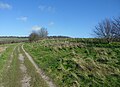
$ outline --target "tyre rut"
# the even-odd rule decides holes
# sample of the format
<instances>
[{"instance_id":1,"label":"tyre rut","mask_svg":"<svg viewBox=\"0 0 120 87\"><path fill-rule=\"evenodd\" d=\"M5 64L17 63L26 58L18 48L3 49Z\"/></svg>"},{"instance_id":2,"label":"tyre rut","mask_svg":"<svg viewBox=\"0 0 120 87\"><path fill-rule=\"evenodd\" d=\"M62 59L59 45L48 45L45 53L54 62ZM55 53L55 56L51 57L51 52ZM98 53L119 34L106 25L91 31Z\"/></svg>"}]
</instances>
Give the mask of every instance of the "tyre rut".
<instances>
[{"instance_id":1,"label":"tyre rut","mask_svg":"<svg viewBox=\"0 0 120 87\"><path fill-rule=\"evenodd\" d=\"M23 51L27 57L33 65L42 78L43 78L48 85L50 87L57 87L55 85L49 77L45 75L45 74L42 69L39 68L37 64L36 64L31 56L24 50L23 45L21 46Z\"/></svg>"}]
</instances>

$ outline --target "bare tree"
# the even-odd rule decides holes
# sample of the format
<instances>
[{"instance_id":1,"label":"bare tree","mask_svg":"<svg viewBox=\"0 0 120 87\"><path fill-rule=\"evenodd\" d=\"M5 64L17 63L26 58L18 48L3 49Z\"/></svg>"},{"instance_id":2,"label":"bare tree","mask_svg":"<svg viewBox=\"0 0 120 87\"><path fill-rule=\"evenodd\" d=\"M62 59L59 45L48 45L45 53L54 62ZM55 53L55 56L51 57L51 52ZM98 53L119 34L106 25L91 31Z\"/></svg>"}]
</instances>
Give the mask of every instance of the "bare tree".
<instances>
[{"instance_id":1,"label":"bare tree","mask_svg":"<svg viewBox=\"0 0 120 87\"><path fill-rule=\"evenodd\" d=\"M40 38L46 38L48 36L48 32L46 28L42 27L39 31L38 29L38 32L37 32Z\"/></svg>"},{"instance_id":2,"label":"bare tree","mask_svg":"<svg viewBox=\"0 0 120 87\"><path fill-rule=\"evenodd\" d=\"M41 38L46 38L48 34L48 32L46 28L41 28L40 30L34 31L29 35L29 40L30 42L39 40Z\"/></svg>"},{"instance_id":3,"label":"bare tree","mask_svg":"<svg viewBox=\"0 0 120 87\"><path fill-rule=\"evenodd\" d=\"M101 38L105 38L108 42L112 40L113 36L113 32L112 34L113 29L113 25L110 19L105 19L105 20L97 24L99 25L95 26L95 30L93 31L96 37Z\"/></svg>"},{"instance_id":4,"label":"bare tree","mask_svg":"<svg viewBox=\"0 0 120 87\"><path fill-rule=\"evenodd\" d=\"M113 29L112 33L114 34L114 38L116 39L120 39L120 17L116 18L115 17L113 22L112 20L113 25Z\"/></svg>"}]
</instances>

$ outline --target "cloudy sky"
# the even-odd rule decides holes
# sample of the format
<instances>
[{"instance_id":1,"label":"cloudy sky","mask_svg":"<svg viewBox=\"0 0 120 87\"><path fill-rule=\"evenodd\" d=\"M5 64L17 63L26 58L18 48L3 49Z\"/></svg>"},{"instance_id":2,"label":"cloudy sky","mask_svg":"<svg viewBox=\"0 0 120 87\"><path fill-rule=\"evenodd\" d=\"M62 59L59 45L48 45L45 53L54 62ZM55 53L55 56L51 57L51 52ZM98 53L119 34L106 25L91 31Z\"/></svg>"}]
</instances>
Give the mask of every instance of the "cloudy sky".
<instances>
[{"instance_id":1,"label":"cloudy sky","mask_svg":"<svg viewBox=\"0 0 120 87\"><path fill-rule=\"evenodd\" d=\"M91 35L95 25L106 18L111 18L120 16L120 0L0 0L0 35L5 36L5 35L10 36L8 35L17 36L28 36L32 31L33 30L38 30L42 27L48 28L47 29L50 35L61 35L75 37L92 37Z\"/></svg>"}]
</instances>

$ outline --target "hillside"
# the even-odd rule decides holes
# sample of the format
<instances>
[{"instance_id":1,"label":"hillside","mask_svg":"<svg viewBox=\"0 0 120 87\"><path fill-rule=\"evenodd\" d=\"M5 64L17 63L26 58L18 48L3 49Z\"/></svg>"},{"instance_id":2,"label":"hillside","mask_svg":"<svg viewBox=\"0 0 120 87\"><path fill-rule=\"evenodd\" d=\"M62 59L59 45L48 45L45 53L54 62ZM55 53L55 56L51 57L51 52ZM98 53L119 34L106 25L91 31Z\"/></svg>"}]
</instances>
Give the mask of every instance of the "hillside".
<instances>
[{"instance_id":1,"label":"hillside","mask_svg":"<svg viewBox=\"0 0 120 87\"><path fill-rule=\"evenodd\" d=\"M42 40L38 42L30 43L25 43L24 46L25 50L32 56L34 60L40 68L42 68L49 77L55 82L58 87L119 87L120 83L120 44L119 42L107 43L106 41L102 42L101 40L95 39L72 39L68 38L70 39L50 39Z\"/></svg>"}]
</instances>

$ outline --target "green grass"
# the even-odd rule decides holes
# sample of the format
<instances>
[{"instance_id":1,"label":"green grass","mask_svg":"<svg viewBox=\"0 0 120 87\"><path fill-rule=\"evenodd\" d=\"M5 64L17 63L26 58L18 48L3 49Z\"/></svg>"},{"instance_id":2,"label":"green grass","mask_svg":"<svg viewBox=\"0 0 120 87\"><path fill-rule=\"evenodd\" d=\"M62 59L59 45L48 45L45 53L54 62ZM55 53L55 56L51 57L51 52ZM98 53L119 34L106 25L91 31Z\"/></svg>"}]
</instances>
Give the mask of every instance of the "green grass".
<instances>
[{"instance_id":1,"label":"green grass","mask_svg":"<svg viewBox=\"0 0 120 87\"><path fill-rule=\"evenodd\" d=\"M13 58L11 63L10 65L9 62L6 64L6 68L4 70L2 76L3 74L2 80L3 86L8 87L21 87L21 81L20 83L22 76L22 74L19 68L20 67L20 63L18 59L18 52L17 48L19 47L15 48L15 50L13 52ZM9 65L9 69L8 66L8 64Z\"/></svg>"},{"instance_id":2,"label":"green grass","mask_svg":"<svg viewBox=\"0 0 120 87\"><path fill-rule=\"evenodd\" d=\"M116 43L103 43L93 42L93 43L87 40L75 39L46 39L48 40L43 40L38 43L26 43L24 47L25 47L26 51L29 52L34 59L34 60L46 73L46 74L50 76L56 84L57 86L62 87L106 87L119 87L120 83L120 43L114 42Z\"/></svg>"},{"instance_id":3,"label":"green grass","mask_svg":"<svg viewBox=\"0 0 120 87\"><path fill-rule=\"evenodd\" d=\"M14 44L11 44L7 45L1 45L7 47L5 51L1 54L0 59L0 77L1 79L3 74L6 67L6 64L8 61L12 52L15 45ZM0 84L2 84L2 79L0 80Z\"/></svg>"}]
</instances>

